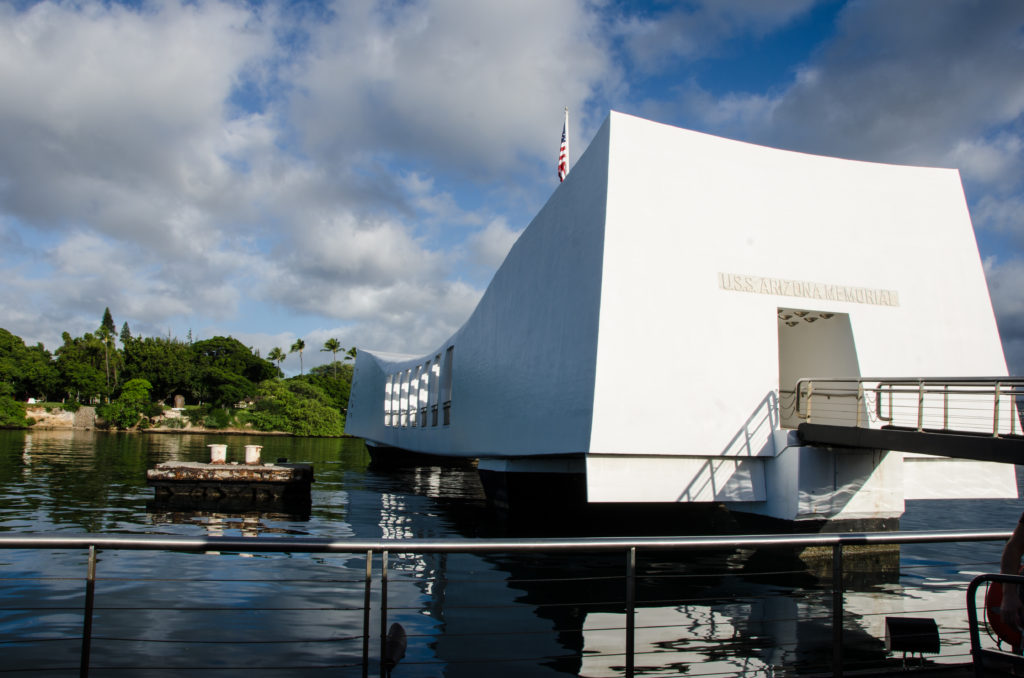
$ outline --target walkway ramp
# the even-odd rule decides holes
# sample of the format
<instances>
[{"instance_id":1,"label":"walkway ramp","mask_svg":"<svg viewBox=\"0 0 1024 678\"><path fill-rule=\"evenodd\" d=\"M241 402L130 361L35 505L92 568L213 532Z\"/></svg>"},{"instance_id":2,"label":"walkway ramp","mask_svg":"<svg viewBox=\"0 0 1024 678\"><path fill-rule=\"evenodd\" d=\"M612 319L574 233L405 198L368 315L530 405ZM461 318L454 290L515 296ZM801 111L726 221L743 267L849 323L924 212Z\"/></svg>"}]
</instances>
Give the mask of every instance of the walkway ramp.
<instances>
[{"instance_id":1,"label":"walkway ramp","mask_svg":"<svg viewBox=\"0 0 1024 678\"><path fill-rule=\"evenodd\" d=\"M797 428L798 437L807 445L847 448L852 450L881 449L973 460L1017 464L1024 464L1024 437L1018 409L1018 399L1024 396L1024 379L1005 377L958 377L954 378L803 379L797 384L795 408L797 416L804 420Z\"/></svg>"},{"instance_id":2,"label":"walkway ramp","mask_svg":"<svg viewBox=\"0 0 1024 678\"><path fill-rule=\"evenodd\" d=\"M894 427L875 429L847 426L801 423L797 430L799 438L804 444L818 446L831 446L858 449L876 449L908 452L981 461L989 461L1024 465L1024 436L1019 434L996 437L979 433L913 429Z\"/></svg>"}]
</instances>

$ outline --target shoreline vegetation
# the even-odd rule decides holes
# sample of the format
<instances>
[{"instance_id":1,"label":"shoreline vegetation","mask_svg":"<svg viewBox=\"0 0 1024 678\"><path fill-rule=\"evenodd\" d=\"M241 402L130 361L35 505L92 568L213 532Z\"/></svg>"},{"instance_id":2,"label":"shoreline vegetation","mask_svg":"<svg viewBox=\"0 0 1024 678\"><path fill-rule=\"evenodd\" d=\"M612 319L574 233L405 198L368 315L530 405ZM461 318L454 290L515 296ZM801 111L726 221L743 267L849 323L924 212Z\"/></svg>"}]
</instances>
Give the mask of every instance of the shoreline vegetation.
<instances>
[{"instance_id":1,"label":"shoreline vegetation","mask_svg":"<svg viewBox=\"0 0 1024 678\"><path fill-rule=\"evenodd\" d=\"M165 425L161 419L151 420L147 426L137 426L127 429L120 429L110 426L101 419L86 417L85 422L77 421L74 413L65 412L54 413L54 404L26 405L26 418L33 423L25 427L6 427L42 431L92 430L103 432L121 432L128 433L205 435L209 434L257 436L281 436L288 437L297 435L288 431L260 430L252 428L234 427L216 428L192 423ZM345 434L335 436L318 436L321 437L352 437Z\"/></svg>"},{"instance_id":2,"label":"shoreline vegetation","mask_svg":"<svg viewBox=\"0 0 1024 678\"><path fill-rule=\"evenodd\" d=\"M195 340L190 331L186 339L133 336L126 322L117 335L110 311L106 309L99 330L76 337L63 333L63 345L51 354L41 343L27 347L21 338L0 327L0 428L31 429L84 429L171 433L211 433L255 435L289 435L313 437L344 437L345 414L351 385L355 347L346 350L336 339L329 339L319 351L332 353L332 362L304 371L302 357L307 344L299 338L287 353L275 346L264 360L259 352L229 336ZM280 367L284 360L297 351L301 374L286 378Z\"/></svg>"}]
</instances>

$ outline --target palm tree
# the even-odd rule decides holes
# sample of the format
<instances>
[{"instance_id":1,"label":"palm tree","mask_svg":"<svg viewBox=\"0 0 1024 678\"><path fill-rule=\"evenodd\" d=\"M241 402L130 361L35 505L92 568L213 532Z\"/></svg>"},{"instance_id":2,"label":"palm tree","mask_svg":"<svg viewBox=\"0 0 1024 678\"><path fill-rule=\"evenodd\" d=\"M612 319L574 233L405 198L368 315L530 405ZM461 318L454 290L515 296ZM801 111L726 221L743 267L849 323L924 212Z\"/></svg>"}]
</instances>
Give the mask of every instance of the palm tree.
<instances>
[{"instance_id":1,"label":"palm tree","mask_svg":"<svg viewBox=\"0 0 1024 678\"><path fill-rule=\"evenodd\" d=\"M354 345L346 353L346 357L343 359L347 361L355 359L357 354L357 349Z\"/></svg>"},{"instance_id":2,"label":"palm tree","mask_svg":"<svg viewBox=\"0 0 1024 678\"><path fill-rule=\"evenodd\" d=\"M292 345L289 352L292 353L298 352L300 357L300 375L303 374L303 351L305 347L305 342L299 337Z\"/></svg>"},{"instance_id":3,"label":"palm tree","mask_svg":"<svg viewBox=\"0 0 1024 678\"><path fill-rule=\"evenodd\" d=\"M279 347L273 347L268 353L267 359L278 364L279 370L287 354Z\"/></svg>"},{"instance_id":4,"label":"palm tree","mask_svg":"<svg viewBox=\"0 0 1024 678\"><path fill-rule=\"evenodd\" d=\"M323 348L319 350L322 352L332 352L332 364L335 377L337 373L336 357L337 353L343 349L343 348L338 339L334 338L330 338L325 342Z\"/></svg>"}]
</instances>

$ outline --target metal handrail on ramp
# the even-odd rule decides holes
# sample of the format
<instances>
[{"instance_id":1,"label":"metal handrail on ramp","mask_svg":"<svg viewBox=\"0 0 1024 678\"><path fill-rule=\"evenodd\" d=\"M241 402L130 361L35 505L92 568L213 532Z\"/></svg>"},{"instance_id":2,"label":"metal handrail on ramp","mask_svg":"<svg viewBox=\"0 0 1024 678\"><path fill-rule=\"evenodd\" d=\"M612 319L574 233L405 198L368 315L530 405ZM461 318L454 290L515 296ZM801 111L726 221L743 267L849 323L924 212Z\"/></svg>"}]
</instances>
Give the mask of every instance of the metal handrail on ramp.
<instances>
[{"instance_id":1,"label":"metal handrail on ramp","mask_svg":"<svg viewBox=\"0 0 1024 678\"><path fill-rule=\"evenodd\" d=\"M808 423L836 424L861 428L894 427L922 432L929 431L958 432L972 434L984 433L996 437L1004 435L1020 435L1022 431L1017 400L1024 396L1024 377L1004 377L820 378L798 379L795 391L795 415Z\"/></svg>"},{"instance_id":2,"label":"metal handrail on ramp","mask_svg":"<svg viewBox=\"0 0 1024 678\"><path fill-rule=\"evenodd\" d=\"M949 378L807 378L798 381L794 397L794 414L804 421L796 428L803 444L840 450L872 449L891 450L982 461L1024 464L1024 440L1017 400L1024 395L1024 379L1013 377L955 377Z\"/></svg>"}]
</instances>

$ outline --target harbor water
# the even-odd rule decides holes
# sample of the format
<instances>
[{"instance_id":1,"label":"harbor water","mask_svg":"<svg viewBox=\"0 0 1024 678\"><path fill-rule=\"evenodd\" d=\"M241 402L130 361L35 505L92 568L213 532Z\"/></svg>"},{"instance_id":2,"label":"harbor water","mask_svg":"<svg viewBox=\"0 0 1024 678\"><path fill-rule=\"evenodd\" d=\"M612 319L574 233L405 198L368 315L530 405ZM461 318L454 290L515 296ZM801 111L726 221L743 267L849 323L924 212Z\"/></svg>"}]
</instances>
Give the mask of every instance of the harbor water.
<instances>
[{"instance_id":1,"label":"harbor water","mask_svg":"<svg viewBox=\"0 0 1024 678\"><path fill-rule=\"evenodd\" d=\"M168 434L119 434L84 431L0 431L0 531L7 533L93 533L394 539L622 535L651 534L651 525L594 524L551 516L513 522L488 508L475 470L471 466L376 469L359 440ZM204 670L219 676L359 676L365 554L179 553L110 550L99 553L91 676L169 676ZM391 676L623 676L622 556L615 554L407 554L389 556L388 621L400 622L408 637L405 655ZM832 655L829 619L830 583L792 559L738 550L722 553L641 553L638 561L637 676L788 675L827 666ZM980 543L902 546L886 571L860 573L847 584L845 629L850 666L890 661L884 646L884 617L899 614L937 618L944 650L930 662L968 662L964 588L976 573L997 571L1000 543ZM0 551L0 675L66 675L78 672L86 555L79 551L14 549ZM158 508L144 478L146 470L163 461L206 461L213 443L227 443L229 459L240 460L245 444L263 445L262 458L313 464L315 477L309 513L224 513ZM908 502L902 530L1013 528L1024 509L1024 502L1009 500ZM694 525L678 524L674 535L692 534Z\"/></svg>"}]
</instances>

